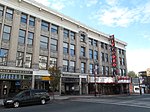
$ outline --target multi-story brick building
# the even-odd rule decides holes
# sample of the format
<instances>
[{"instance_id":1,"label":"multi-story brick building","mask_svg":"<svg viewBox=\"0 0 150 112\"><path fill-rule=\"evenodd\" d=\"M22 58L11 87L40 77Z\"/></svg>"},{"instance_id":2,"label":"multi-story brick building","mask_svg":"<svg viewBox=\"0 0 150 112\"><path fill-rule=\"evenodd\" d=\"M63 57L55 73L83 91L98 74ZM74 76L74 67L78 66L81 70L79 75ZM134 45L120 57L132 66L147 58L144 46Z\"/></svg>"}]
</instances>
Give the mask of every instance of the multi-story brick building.
<instances>
[{"instance_id":1,"label":"multi-story brick building","mask_svg":"<svg viewBox=\"0 0 150 112\"><path fill-rule=\"evenodd\" d=\"M75 93L76 94L89 94L96 90L92 88L96 87L99 92L103 94L112 94L120 92L125 92L128 88L129 79L126 75L127 68L126 57L126 43L120 40L115 38L114 42L116 46L112 45L110 35L101 32L85 25L68 17L31 0L1 0L0 3L0 92L1 98L4 94L8 95L8 93L14 92L19 89L31 88L46 88L47 90L48 81L44 80L43 76L47 76L47 68L52 65L56 65L60 69L62 74L61 79L60 90L62 93L69 94ZM114 48L113 53L115 53L115 59L116 63L113 68L112 61L112 46ZM94 69L95 65L97 65L97 70Z\"/></svg>"}]
</instances>

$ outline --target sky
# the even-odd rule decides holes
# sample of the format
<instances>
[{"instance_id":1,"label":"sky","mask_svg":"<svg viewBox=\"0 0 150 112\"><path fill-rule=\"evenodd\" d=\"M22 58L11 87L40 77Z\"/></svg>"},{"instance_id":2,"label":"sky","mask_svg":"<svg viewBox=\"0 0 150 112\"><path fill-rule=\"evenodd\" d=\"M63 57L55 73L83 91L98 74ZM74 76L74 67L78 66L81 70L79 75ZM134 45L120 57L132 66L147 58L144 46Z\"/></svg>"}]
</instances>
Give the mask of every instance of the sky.
<instances>
[{"instance_id":1,"label":"sky","mask_svg":"<svg viewBox=\"0 0 150 112\"><path fill-rule=\"evenodd\" d=\"M127 65L128 71L135 71L133 72L137 73L140 71L144 71L148 68L150 68L150 0L34 0L36 1L47 6L48 7L57 11L76 20L77 21L79 21L84 24L99 31L103 32L107 34L114 34L116 38L125 42L128 44L126 48L127 56Z\"/></svg>"}]
</instances>

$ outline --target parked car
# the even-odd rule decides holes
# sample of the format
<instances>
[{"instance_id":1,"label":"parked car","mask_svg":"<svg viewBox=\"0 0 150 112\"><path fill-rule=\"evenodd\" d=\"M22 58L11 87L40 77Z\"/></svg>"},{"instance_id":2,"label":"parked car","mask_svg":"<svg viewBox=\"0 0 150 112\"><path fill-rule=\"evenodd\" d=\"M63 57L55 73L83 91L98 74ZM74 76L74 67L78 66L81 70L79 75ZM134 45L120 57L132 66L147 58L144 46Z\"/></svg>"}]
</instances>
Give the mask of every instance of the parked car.
<instances>
[{"instance_id":1,"label":"parked car","mask_svg":"<svg viewBox=\"0 0 150 112\"><path fill-rule=\"evenodd\" d=\"M9 106L17 108L18 107L24 105L38 104L38 103L43 105L47 103L46 102L50 101L50 97L48 92L47 90L35 89L28 89L30 90L25 90L18 93L18 94L11 98L4 99L4 105L5 107L9 107Z\"/></svg>"}]
</instances>

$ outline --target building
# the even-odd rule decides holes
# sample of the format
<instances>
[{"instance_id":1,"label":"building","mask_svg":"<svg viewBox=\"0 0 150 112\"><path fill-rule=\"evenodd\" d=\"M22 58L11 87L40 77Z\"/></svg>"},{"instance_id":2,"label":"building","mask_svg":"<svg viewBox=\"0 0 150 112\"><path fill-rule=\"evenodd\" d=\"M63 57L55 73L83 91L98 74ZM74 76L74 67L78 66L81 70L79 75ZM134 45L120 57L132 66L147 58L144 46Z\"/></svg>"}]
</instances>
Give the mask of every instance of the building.
<instances>
[{"instance_id":1,"label":"building","mask_svg":"<svg viewBox=\"0 0 150 112\"><path fill-rule=\"evenodd\" d=\"M17 90L29 88L48 88L48 81L42 77L48 76L47 67L55 65L61 70L62 75L61 77L60 92L64 94L92 94L94 91L103 94L109 94L124 93L128 91L128 86L130 82L129 78L127 77L126 48L127 43L124 42L114 37L114 35L109 35L96 30L85 25L53 10L32 0L1 0L0 3L0 93L1 97L7 96L10 93L16 92Z\"/></svg>"}]
</instances>

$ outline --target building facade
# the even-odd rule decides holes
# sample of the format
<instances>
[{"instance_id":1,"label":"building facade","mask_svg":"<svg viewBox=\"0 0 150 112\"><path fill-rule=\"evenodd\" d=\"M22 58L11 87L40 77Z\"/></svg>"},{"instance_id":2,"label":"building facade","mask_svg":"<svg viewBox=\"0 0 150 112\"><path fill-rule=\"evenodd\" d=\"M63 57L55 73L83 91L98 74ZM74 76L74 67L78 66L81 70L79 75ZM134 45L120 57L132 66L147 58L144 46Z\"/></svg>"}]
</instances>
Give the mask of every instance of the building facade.
<instances>
[{"instance_id":1,"label":"building facade","mask_svg":"<svg viewBox=\"0 0 150 112\"><path fill-rule=\"evenodd\" d=\"M101 94L106 94L127 93L130 81L127 76L126 49L127 43L115 38L111 35L106 34L91 28L64 15L57 12L31 0L1 0L0 3L0 93L1 97L7 96L8 94L16 92L18 90L29 88L48 88L48 81L42 77L48 76L47 68L54 65L58 67L61 71L61 77L60 86L59 90L61 94L93 94L93 92L97 92Z\"/></svg>"}]
</instances>

